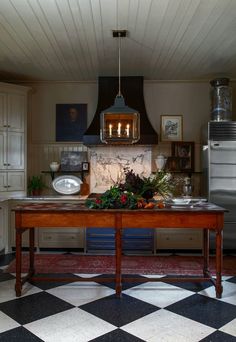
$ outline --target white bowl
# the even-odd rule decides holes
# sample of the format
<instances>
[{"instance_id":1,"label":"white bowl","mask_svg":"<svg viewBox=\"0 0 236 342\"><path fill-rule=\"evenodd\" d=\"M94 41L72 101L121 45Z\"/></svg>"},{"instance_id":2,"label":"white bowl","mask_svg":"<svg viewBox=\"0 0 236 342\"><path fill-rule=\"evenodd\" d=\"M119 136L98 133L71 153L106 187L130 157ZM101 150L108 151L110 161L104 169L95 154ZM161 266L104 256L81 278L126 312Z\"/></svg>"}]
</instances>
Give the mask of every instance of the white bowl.
<instances>
[{"instance_id":1,"label":"white bowl","mask_svg":"<svg viewBox=\"0 0 236 342\"><path fill-rule=\"evenodd\" d=\"M178 205L189 204L191 200L192 199L184 198L173 198L172 200L174 204Z\"/></svg>"}]
</instances>

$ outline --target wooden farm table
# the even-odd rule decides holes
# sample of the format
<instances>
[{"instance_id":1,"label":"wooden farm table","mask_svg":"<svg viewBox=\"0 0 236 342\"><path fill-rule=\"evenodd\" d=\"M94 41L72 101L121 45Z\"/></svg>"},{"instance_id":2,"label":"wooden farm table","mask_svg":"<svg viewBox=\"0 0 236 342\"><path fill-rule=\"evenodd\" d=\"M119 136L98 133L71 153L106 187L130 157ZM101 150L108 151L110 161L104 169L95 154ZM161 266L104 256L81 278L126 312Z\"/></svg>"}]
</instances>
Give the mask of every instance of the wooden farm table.
<instances>
[{"instance_id":1,"label":"wooden farm table","mask_svg":"<svg viewBox=\"0 0 236 342\"><path fill-rule=\"evenodd\" d=\"M42 227L50 228L85 227L96 227L100 228L115 227L115 238L116 246L115 251L116 265L114 277L109 279L93 278L93 281L115 281L116 296L120 296L122 289L122 280L131 282L160 281L164 280L160 278L138 278L131 275L123 280L121 270L122 248L122 228L167 228L199 229L203 230L203 274L198 277L165 278L166 282L179 281L211 281L215 286L217 298L221 298L223 289L221 282L222 258L222 235L225 209L210 203L197 204L190 207L176 208L170 207L166 207L162 209L141 209L136 210L114 209L99 210L86 208L83 202L73 203L40 203L31 203L18 205L14 208L15 214L16 244L16 282L15 284L16 296L21 296L22 285L29 280L34 280L53 281L57 278L34 277L34 229ZM22 235L25 230L29 230L29 250L30 262L28 274L23 278L21 274L22 252ZM209 269L209 231L215 231L216 251L215 261L216 265L216 279L212 278ZM78 278L60 278L60 281L78 281ZM81 278L81 281L91 281L91 278Z\"/></svg>"}]
</instances>

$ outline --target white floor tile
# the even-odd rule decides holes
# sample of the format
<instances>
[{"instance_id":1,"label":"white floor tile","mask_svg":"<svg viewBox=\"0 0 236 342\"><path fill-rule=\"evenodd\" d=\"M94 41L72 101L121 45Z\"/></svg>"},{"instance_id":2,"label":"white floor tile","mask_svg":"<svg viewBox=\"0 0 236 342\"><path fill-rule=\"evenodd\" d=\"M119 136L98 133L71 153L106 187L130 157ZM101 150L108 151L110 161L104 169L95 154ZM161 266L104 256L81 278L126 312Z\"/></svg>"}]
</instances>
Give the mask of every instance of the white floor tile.
<instances>
[{"instance_id":1,"label":"white floor tile","mask_svg":"<svg viewBox=\"0 0 236 342\"><path fill-rule=\"evenodd\" d=\"M0 310L0 333L1 333L8 330L13 329L21 325L16 322L16 321L12 319L8 316L2 312Z\"/></svg>"},{"instance_id":2,"label":"white floor tile","mask_svg":"<svg viewBox=\"0 0 236 342\"><path fill-rule=\"evenodd\" d=\"M30 295L36 293L41 292L42 290L34 286L29 283L25 283L23 286L22 292L22 296L20 297L16 297L15 290L15 279L10 280L1 282L0 283L0 303L15 299Z\"/></svg>"},{"instance_id":3,"label":"white floor tile","mask_svg":"<svg viewBox=\"0 0 236 342\"><path fill-rule=\"evenodd\" d=\"M45 291L73 305L78 306L82 305L95 300L114 294L115 292L114 290L102 285L98 284L94 282L76 282L61 286Z\"/></svg>"},{"instance_id":4,"label":"white floor tile","mask_svg":"<svg viewBox=\"0 0 236 342\"><path fill-rule=\"evenodd\" d=\"M137 286L127 290L124 290L123 293L159 307L163 308L176 302L183 299L193 295L193 292L188 290L165 283L161 282L152 283L154 282L149 282Z\"/></svg>"},{"instance_id":5,"label":"white floor tile","mask_svg":"<svg viewBox=\"0 0 236 342\"><path fill-rule=\"evenodd\" d=\"M218 299L218 300L226 302L232 304L236 305L236 284L234 283L227 282L223 282L223 289L222 298ZM212 298L216 298L215 287L213 286L210 287L198 293Z\"/></svg>"},{"instance_id":6,"label":"white floor tile","mask_svg":"<svg viewBox=\"0 0 236 342\"><path fill-rule=\"evenodd\" d=\"M24 327L33 333L46 342L79 342L85 342L107 333L117 328L111 324L104 321L78 308L74 308L63 312L25 325Z\"/></svg>"},{"instance_id":7,"label":"white floor tile","mask_svg":"<svg viewBox=\"0 0 236 342\"><path fill-rule=\"evenodd\" d=\"M236 319L233 320L225 325L219 329L221 331L234 336L236 337Z\"/></svg>"},{"instance_id":8,"label":"white floor tile","mask_svg":"<svg viewBox=\"0 0 236 342\"><path fill-rule=\"evenodd\" d=\"M212 328L173 313L168 311L164 309L162 309L155 312L122 327L122 329L129 333L139 337L147 342L197 342L215 331L216 330Z\"/></svg>"}]
</instances>

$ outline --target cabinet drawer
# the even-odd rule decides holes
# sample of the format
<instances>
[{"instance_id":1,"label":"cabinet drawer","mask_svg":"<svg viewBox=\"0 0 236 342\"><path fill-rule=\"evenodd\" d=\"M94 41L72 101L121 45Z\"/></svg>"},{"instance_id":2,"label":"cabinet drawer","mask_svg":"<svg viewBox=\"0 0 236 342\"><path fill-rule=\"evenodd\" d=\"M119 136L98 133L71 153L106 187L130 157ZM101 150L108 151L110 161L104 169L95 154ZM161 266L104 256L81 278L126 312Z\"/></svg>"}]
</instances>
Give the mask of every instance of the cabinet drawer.
<instances>
[{"instance_id":1,"label":"cabinet drawer","mask_svg":"<svg viewBox=\"0 0 236 342\"><path fill-rule=\"evenodd\" d=\"M39 229L39 247L52 247L57 248L55 247L62 248L83 248L84 246L84 229L73 229L65 230L59 229L61 230L53 229Z\"/></svg>"},{"instance_id":2,"label":"cabinet drawer","mask_svg":"<svg viewBox=\"0 0 236 342\"><path fill-rule=\"evenodd\" d=\"M198 249L202 248L202 231L200 230L187 230L177 229L165 230L161 231L160 229L157 230L156 239L156 246L157 250L160 249Z\"/></svg>"}]
</instances>

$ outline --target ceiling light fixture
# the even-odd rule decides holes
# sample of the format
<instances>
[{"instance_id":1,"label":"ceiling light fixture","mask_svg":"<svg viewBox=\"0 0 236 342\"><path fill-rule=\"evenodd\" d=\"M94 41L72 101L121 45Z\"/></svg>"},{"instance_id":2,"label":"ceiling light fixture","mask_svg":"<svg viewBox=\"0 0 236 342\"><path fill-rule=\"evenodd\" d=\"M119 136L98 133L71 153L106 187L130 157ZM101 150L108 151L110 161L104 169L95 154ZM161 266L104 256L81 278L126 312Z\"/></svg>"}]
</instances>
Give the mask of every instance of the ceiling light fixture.
<instances>
[{"instance_id":1,"label":"ceiling light fixture","mask_svg":"<svg viewBox=\"0 0 236 342\"><path fill-rule=\"evenodd\" d=\"M113 37L119 38L119 54L118 58L119 62L119 90L114 102L114 105L102 111L100 115L100 138L103 143L110 144L132 144L137 142L140 138L140 116L138 111L129 107L125 103L124 98L121 93L121 66L120 59L121 51L121 37L126 37L127 31L125 30L113 30Z\"/></svg>"}]
</instances>

